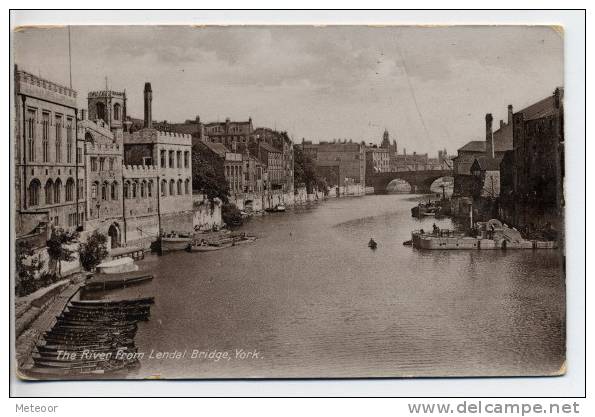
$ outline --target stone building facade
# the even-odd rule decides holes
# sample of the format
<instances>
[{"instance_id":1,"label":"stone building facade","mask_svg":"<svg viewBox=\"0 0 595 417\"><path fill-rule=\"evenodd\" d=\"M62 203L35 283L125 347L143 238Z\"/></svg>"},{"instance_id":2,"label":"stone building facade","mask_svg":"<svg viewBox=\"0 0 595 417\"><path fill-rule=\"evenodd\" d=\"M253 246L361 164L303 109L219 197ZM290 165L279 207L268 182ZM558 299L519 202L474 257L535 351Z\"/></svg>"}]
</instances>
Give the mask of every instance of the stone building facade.
<instances>
[{"instance_id":1,"label":"stone building facade","mask_svg":"<svg viewBox=\"0 0 595 417\"><path fill-rule=\"evenodd\" d=\"M391 166L390 161L391 159L389 149L380 147L372 146L366 149L366 176L372 175L376 173L390 172Z\"/></svg>"},{"instance_id":2,"label":"stone building facade","mask_svg":"<svg viewBox=\"0 0 595 417\"><path fill-rule=\"evenodd\" d=\"M38 77L15 67L15 100L16 114L14 140L16 232L17 237L40 233L47 233L53 226L73 231L81 226L85 219L84 163L82 159L83 145L78 139L77 124L76 91L64 86Z\"/></svg>"},{"instance_id":3,"label":"stone building facade","mask_svg":"<svg viewBox=\"0 0 595 417\"><path fill-rule=\"evenodd\" d=\"M119 139L108 127L107 123L100 119L93 121L84 118L86 113L82 111L83 119L79 121L79 136L85 147L84 157L85 161L85 168L86 220L84 230L96 230L110 237L110 244L112 248L122 246L126 241L123 236L122 230L123 216L123 195L122 190L123 184L122 180L123 146L121 135Z\"/></svg>"},{"instance_id":4,"label":"stone building facade","mask_svg":"<svg viewBox=\"0 0 595 417\"><path fill-rule=\"evenodd\" d=\"M161 229L158 187L160 172L159 167L150 165L125 165L122 169L122 178L123 186L122 195L123 229L124 240L129 244L133 244L148 247L151 241L155 240L159 234Z\"/></svg>"},{"instance_id":5,"label":"stone building facade","mask_svg":"<svg viewBox=\"0 0 595 417\"><path fill-rule=\"evenodd\" d=\"M325 178L329 186L344 186L351 183L365 186L366 171L365 146L364 144L348 141L335 141L331 142L323 141L317 144L307 141L303 141L303 151L310 156L315 163L318 173Z\"/></svg>"},{"instance_id":6,"label":"stone building facade","mask_svg":"<svg viewBox=\"0 0 595 417\"><path fill-rule=\"evenodd\" d=\"M563 183L565 174L564 165L564 108L563 104L564 88L556 88L553 94L514 114L513 119L513 148L501 162L500 168L503 173L501 188L501 201L500 208L502 219L511 224L526 231L545 230L553 230L560 233L564 230L564 196Z\"/></svg>"},{"instance_id":7,"label":"stone building facade","mask_svg":"<svg viewBox=\"0 0 595 417\"><path fill-rule=\"evenodd\" d=\"M152 127L152 91L150 83L146 83L144 93L145 111L144 128L131 133L124 132L124 165L154 166L159 168L159 180L157 184L158 206L160 221L160 229L165 232L171 232L186 233L192 230L192 163L191 159L192 139L190 135L173 132L163 132Z\"/></svg>"},{"instance_id":8,"label":"stone building facade","mask_svg":"<svg viewBox=\"0 0 595 417\"><path fill-rule=\"evenodd\" d=\"M228 118L223 122L215 122L204 124L204 135L205 141L223 144L228 149L233 152L242 152L249 144L253 143L255 139L254 134L254 130L251 117L246 121L232 121Z\"/></svg>"}]
</instances>

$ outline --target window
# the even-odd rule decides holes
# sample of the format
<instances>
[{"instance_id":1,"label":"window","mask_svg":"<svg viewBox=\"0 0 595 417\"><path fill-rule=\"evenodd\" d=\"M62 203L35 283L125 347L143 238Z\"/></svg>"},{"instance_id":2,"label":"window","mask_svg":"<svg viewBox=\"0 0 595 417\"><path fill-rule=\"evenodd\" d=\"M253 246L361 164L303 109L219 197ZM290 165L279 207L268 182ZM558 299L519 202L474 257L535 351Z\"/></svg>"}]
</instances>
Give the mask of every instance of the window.
<instances>
[{"instance_id":1,"label":"window","mask_svg":"<svg viewBox=\"0 0 595 417\"><path fill-rule=\"evenodd\" d=\"M169 195L175 195L175 181L172 179L171 178L169 185Z\"/></svg>"},{"instance_id":2,"label":"window","mask_svg":"<svg viewBox=\"0 0 595 417\"><path fill-rule=\"evenodd\" d=\"M92 172L96 172L97 170L97 158L95 157L91 157L90 160L91 170Z\"/></svg>"},{"instance_id":3,"label":"window","mask_svg":"<svg viewBox=\"0 0 595 417\"><path fill-rule=\"evenodd\" d=\"M53 182L50 178L46 183L45 188L45 205L49 205L53 204Z\"/></svg>"},{"instance_id":4,"label":"window","mask_svg":"<svg viewBox=\"0 0 595 417\"><path fill-rule=\"evenodd\" d=\"M61 162L62 154L62 116L56 114L55 119L55 146L56 158L56 162Z\"/></svg>"},{"instance_id":5,"label":"window","mask_svg":"<svg viewBox=\"0 0 595 417\"><path fill-rule=\"evenodd\" d=\"M97 119L101 119L105 121L105 104L101 102L98 102L96 105L96 113Z\"/></svg>"},{"instance_id":6,"label":"window","mask_svg":"<svg viewBox=\"0 0 595 417\"><path fill-rule=\"evenodd\" d=\"M107 200L108 192L108 185L105 181L102 185L101 190L101 199L103 200Z\"/></svg>"},{"instance_id":7,"label":"window","mask_svg":"<svg viewBox=\"0 0 595 417\"><path fill-rule=\"evenodd\" d=\"M77 147L77 159L76 163L79 164L81 163L82 159L82 149L81 147Z\"/></svg>"},{"instance_id":8,"label":"window","mask_svg":"<svg viewBox=\"0 0 595 417\"><path fill-rule=\"evenodd\" d=\"M169 151L169 168L174 168L174 164L175 152L173 151Z\"/></svg>"},{"instance_id":9,"label":"window","mask_svg":"<svg viewBox=\"0 0 595 417\"><path fill-rule=\"evenodd\" d=\"M146 182L143 180L140 187L140 194L141 198L145 198L146 196Z\"/></svg>"},{"instance_id":10,"label":"window","mask_svg":"<svg viewBox=\"0 0 595 417\"><path fill-rule=\"evenodd\" d=\"M105 158L101 157L100 159L99 157L99 170L100 172L105 170Z\"/></svg>"},{"instance_id":11,"label":"window","mask_svg":"<svg viewBox=\"0 0 595 417\"><path fill-rule=\"evenodd\" d=\"M165 150L161 150L160 153L160 160L161 158L160 165L163 168L167 167L166 166L166 152Z\"/></svg>"},{"instance_id":12,"label":"window","mask_svg":"<svg viewBox=\"0 0 595 417\"><path fill-rule=\"evenodd\" d=\"M184 166L185 168L189 168L189 157L190 153L189 151L185 151L184 154Z\"/></svg>"},{"instance_id":13,"label":"window","mask_svg":"<svg viewBox=\"0 0 595 417\"><path fill-rule=\"evenodd\" d=\"M177 151L177 168L182 168L182 151Z\"/></svg>"},{"instance_id":14,"label":"window","mask_svg":"<svg viewBox=\"0 0 595 417\"><path fill-rule=\"evenodd\" d=\"M109 170L112 171L114 170L114 158L112 158L110 157L108 161L109 161Z\"/></svg>"},{"instance_id":15,"label":"window","mask_svg":"<svg viewBox=\"0 0 595 417\"><path fill-rule=\"evenodd\" d=\"M136 198L137 196L137 187L138 185L136 181L135 180L132 184L132 198Z\"/></svg>"},{"instance_id":16,"label":"window","mask_svg":"<svg viewBox=\"0 0 595 417\"><path fill-rule=\"evenodd\" d=\"M36 111L34 110L27 110L27 135L28 157L28 161L35 161L35 133Z\"/></svg>"},{"instance_id":17,"label":"window","mask_svg":"<svg viewBox=\"0 0 595 417\"><path fill-rule=\"evenodd\" d=\"M151 166L152 164L152 157L144 157L142 158L143 164L143 166Z\"/></svg>"},{"instance_id":18,"label":"window","mask_svg":"<svg viewBox=\"0 0 595 417\"><path fill-rule=\"evenodd\" d=\"M54 186L54 202L55 204L59 204L61 202L62 184L61 180L59 179L57 179Z\"/></svg>"},{"instance_id":19,"label":"window","mask_svg":"<svg viewBox=\"0 0 595 417\"><path fill-rule=\"evenodd\" d=\"M123 192L123 197L125 198L129 198L129 193L130 185L128 181L126 181L125 183L124 181Z\"/></svg>"},{"instance_id":20,"label":"window","mask_svg":"<svg viewBox=\"0 0 595 417\"><path fill-rule=\"evenodd\" d=\"M69 178L66 183L65 192L65 200L69 202L74 200L74 180L71 178Z\"/></svg>"},{"instance_id":21,"label":"window","mask_svg":"<svg viewBox=\"0 0 595 417\"><path fill-rule=\"evenodd\" d=\"M114 106L114 120L120 120L121 118L121 105L118 103L117 102Z\"/></svg>"},{"instance_id":22,"label":"window","mask_svg":"<svg viewBox=\"0 0 595 417\"><path fill-rule=\"evenodd\" d=\"M161 188L160 193L162 197L166 196L167 181L165 179L161 181Z\"/></svg>"},{"instance_id":23,"label":"window","mask_svg":"<svg viewBox=\"0 0 595 417\"><path fill-rule=\"evenodd\" d=\"M35 179L33 179L30 184L29 187L29 205L31 206L35 206L39 205L39 194L41 186L39 180Z\"/></svg>"},{"instance_id":24,"label":"window","mask_svg":"<svg viewBox=\"0 0 595 417\"><path fill-rule=\"evenodd\" d=\"M45 112L42 115L42 162L49 162L49 113Z\"/></svg>"},{"instance_id":25,"label":"window","mask_svg":"<svg viewBox=\"0 0 595 417\"><path fill-rule=\"evenodd\" d=\"M189 194L190 192L190 181L191 180L187 179L185 181L185 194Z\"/></svg>"},{"instance_id":26,"label":"window","mask_svg":"<svg viewBox=\"0 0 595 417\"><path fill-rule=\"evenodd\" d=\"M84 197L84 180L82 179L78 179L78 188L77 186L78 192L78 197L76 198L80 199Z\"/></svg>"},{"instance_id":27,"label":"window","mask_svg":"<svg viewBox=\"0 0 595 417\"><path fill-rule=\"evenodd\" d=\"M182 179L179 179L177 185L177 193L178 195L182 195L183 193L182 194L183 183Z\"/></svg>"},{"instance_id":28,"label":"window","mask_svg":"<svg viewBox=\"0 0 595 417\"><path fill-rule=\"evenodd\" d=\"M67 132L67 163L72 163L73 153L73 135L72 118L68 118L67 121L66 134Z\"/></svg>"},{"instance_id":29,"label":"window","mask_svg":"<svg viewBox=\"0 0 595 417\"><path fill-rule=\"evenodd\" d=\"M113 200L117 200L118 198L118 194L117 190L118 184L117 182L113 182L111 185L110 194L110 198Z\"/></svg>"},{"instance_id":30,"label":"window","mask_svg":"<svg viewBox=\"0 0 595 417\"><path fill-rule=\"evenodd\" d=\"M147 192L148 197L152 197L152 194L153 182L151 179L148 183Z\"/></svg>"},{"instance_id":31,"label":"window","mask_svg":"<svg viewBox=\"0 0 595 417\"><path fill-rule=\"evenodd\" d=\"M97 196L98 183L94 182L91 187L91 198L96 200Z\"/></svg>"}]
</instances>

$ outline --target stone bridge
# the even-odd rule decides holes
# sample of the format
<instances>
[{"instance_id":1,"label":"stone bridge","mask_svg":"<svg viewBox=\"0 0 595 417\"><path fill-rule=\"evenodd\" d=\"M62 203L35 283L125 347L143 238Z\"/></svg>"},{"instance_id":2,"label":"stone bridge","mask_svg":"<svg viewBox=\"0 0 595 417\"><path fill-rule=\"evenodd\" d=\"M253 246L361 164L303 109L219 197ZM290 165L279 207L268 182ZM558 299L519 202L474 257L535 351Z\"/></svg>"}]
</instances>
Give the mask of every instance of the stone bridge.
<instances>
[{"instance_id":1,"label":"stone bridge","mask_svg":"<svg viewBox=\"0 0 595 417\"><path fill-rule=\"evenodd\" d=\"M366 186L373 186L375 194L383 194L387 192L387 187L390 182L396 179L405 180L411 187L411 192L425 194L430 193L430 187L434 181L442 177L452 177L454 174L452 169L447 169L443 166L438 169L425 169L415 170L407 169L390 172L375 173L367 175L366 180Z\"/></svg>"}]
</instances>

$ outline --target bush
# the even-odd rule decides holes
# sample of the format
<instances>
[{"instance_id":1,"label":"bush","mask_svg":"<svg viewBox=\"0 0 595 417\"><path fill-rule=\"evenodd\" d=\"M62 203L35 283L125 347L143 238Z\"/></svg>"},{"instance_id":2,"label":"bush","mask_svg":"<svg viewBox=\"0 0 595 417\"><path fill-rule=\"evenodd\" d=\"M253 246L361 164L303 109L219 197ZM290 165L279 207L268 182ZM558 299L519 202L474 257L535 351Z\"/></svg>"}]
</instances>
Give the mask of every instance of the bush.
<instances>
[{"instance_id":1,"label":"bush","mask_svg":"<svg viewBox=\"0 0 595 417\"><path fill-rule=\"evenodd\" d=\"M222 206L222 217L224 222L229 226L234 227L238 227L242 225L243 221L242 216L240 211L235 204L227 203Z\"/></svg>"},{"instance_id":2,"label":"bush","mask_svg":"<svg viewBox=\"0 0 595 417\"><path fill-rule=\"evenodd\" d=\"M24 296L35 291L43 286L38 276L44 264L39 255L35 253L35 252L29 243L25 242L18 242L16 246L16 277L15 281L16 287L16 296Z\"/></svg>"},{"instance_id":3,"label":"bush","mask_svg":"<svg viewBox=\"0 0 595 417\"><path fill-rule=\"evenodd\" d=\"M89 237L86 242L81 244L79 248L79 256L80 262L83 268L88 271L92 270L106 258L108 254L107 247L107 237L95 230Z\"/></svg>"},{"instance_id":4,"label":"bush","mask_svg":"<svg viewBox=\"0 0 595 417\"><path fill-rule=\"evenodd\" d=\"M69 248L68 246L74 243L78 237L78 232L68 232L61 229L55 229L47 243L47 251L49 258L49 268L50 274L61 276L61 262L67 262L72 261L76 258L73 255L75 251Z\"/></svg>"}]
</instances>

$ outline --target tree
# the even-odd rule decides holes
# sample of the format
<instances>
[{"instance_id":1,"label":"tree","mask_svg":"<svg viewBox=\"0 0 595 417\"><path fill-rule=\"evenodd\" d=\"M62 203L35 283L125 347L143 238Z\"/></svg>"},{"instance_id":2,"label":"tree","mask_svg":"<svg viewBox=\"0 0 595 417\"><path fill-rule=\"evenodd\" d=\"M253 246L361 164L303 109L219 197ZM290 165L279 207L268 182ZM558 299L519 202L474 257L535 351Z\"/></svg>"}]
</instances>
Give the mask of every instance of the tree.
<instances>
[{"instance_id":1,"label":"tree","mask_svg":"<svg viewBox=\"0 0 595 417\"><path fill-rule=\"evenodd\" d=\"M77 232L68 232L59 228L53 230L50 238L47 242L47 250L49 258L49 265L50 274L61 277L61 265L62 261L67 262L75 260L74 254L75 250L69 248L68 246L75 242L78 236Z\"/></svg>"},{"instance_id":2,"label":"tree","mask_svg":"<svg viewBox=\"0 0 595 417\"><path fill-rule=\"evenodd\" d=\"M315 187L319 190L326 193L328 190L328 186L325 179L318 174L314 162L310 156L303 152L302 146L296 144L294 147L294 183L298 186L305 186L308 193L312 193Z\"/></svg>"},{"instance_id":3,"label":"tree","mask_svg":"<svg viewBox=\"0 0 595 417\"><path fill-rule=\"evenodd\" d=\"M15 281L16 285L16 292L17 296L24 296L37 290L39 286L37 280L38 275L44 264L40 257L28 242L20 241L16 243L16 277Z\"/></svg>"},{"instance_id":4,"label":"tree","mask_svg":"<svg viewBox=\"0 0 595 417\"><path fill-rule=\"evenodd\" d=\"M79 248L79 257L81 264L85 270L90 271L94 269L102 260L106 258L108 254L107 247L107 237L96 230L89 237L86 242L81 244Z\"/></svg>"},{"instance_id":5,"label":"tree","mask_svg":"<svg viewBox=\"0 0 595 417\"><path fill-rule=\"evenodd\" d=\"M223 161L216 158L209 159L201 147L205 145L199 145L193 147L192 156L192 185L194 190L198 190L204 193L211 202L217 197L226 204L228 202L229 192L229 185L224 174Z\"/></svg>"},{"instance_id":6,"label":"tree","mask_svg":"<svg viewBox=\"0 0 595 417\"><path fill-rule=\"evenodd\" d=\"M238 227L242 225L243 221L242 216L240 211L235 204L227 203L222 206L222 218L225 223L230 226L234 227Z\"/></svg>"}]
</instances>

